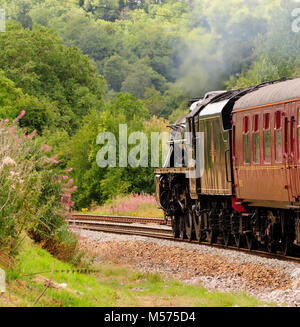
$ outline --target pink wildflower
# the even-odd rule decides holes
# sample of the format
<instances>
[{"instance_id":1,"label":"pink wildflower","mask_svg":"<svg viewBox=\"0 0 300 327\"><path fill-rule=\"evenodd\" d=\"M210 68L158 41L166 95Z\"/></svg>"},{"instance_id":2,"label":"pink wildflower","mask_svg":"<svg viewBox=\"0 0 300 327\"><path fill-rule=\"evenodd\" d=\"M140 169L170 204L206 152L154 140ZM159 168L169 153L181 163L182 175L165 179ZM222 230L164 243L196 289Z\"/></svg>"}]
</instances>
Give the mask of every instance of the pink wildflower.
<instances>
[{"instance_id":1,"label":"pink wildflower","mask_svg":"<svg viewBox=\"0 0 300 327\"><path fill-rule=\"evenodd\" d=\"M37 132L36 128L35 130L31 132L28 136L28 138L32 139L33 138L36 136Z\"/></svg>"},{"instance_id":2,"label":"pink wildflower","mask_svg":"<svg viewBox=\"0 0 300 327\"><path fill-rule=\"evenodd\" d=\"M26 112L25 110L22 110L19 115L18 117L21 118L24 116L25 116Z\"/></svg>"},{"instance_id":3,"label":"pink wildflower","mask_svg":"<svg viewBox=\"0 0 300 327\"><path fill-rule=\"evenodd\" d=\"M59 162L60 161L56 160L58 156L57 154L50 158L50 159L54 164L58 164Z\"/></svg>"},{"instance_id":4,"label":"pink wildflower","mask_svg":"<svg viewBox=\"0 0 300 327\"><path fill-rule=\"evenodd\" d=\"M23 117L25 116L26 112L25 110L22 110L18 116L14 119L14 123L15 122L19 120Z\"/></svg>"},{"instance_id":5,"label":"pink wildflower","mask_svg":"<svg viewBox=\"0 0 300 327\"><path fill-rule=\"evenodd\" d=\"M65 186L69 186L67 187L72 186L73 182L74 182L73 179L70 179Z\"/></svg>"},{"instance_id":6,"label":"pink wildflower","mask_svg":"<svg viewBox=\"0 0 300 327\"><path fill-rule=\"evenodd\" d=\"M66 189L65 191L69 193L71 193L75 191L76 189L77 191L78 186L74 186L70 189Z\"/></svg>"},{"instance_id":7,"label":"pink wildflower","mask_svg":"<svg viewBox=\"0 0 300 327\"><path fill-rule=\"evenodd\" d=\"M51 151L52 147L47 145L48 144L44 144L41 146L41 150L43 150L47 153Z\"/></svg>"}]
</instances>

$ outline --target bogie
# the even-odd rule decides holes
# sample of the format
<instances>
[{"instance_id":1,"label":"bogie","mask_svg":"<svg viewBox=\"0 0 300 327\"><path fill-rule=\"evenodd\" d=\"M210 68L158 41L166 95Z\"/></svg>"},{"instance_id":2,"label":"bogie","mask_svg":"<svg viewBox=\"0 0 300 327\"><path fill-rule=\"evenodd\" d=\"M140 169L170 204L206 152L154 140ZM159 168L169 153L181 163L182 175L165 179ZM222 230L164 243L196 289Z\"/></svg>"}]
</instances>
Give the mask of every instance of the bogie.
<instances>
[{"instance_id":1,"label":"bogie","mask_svg":"<svg viewBox=\"0 0 300 327\"><path fill-rule=\"evenodd\" d=\"M234 246L238 248L259 249L264 249L271 253L279 252L285 255L292 255L294 247L290 237L286 237L284 233L292 234L294 226L291 222L291 212L286 212L283 210L271 210L268 208L258 208L254 209L249 213L238 213L232 208L230 198L225 200L221 197L201 197L200 200L193 200L188 197L188 193L181 195L181 198L189 198L186 203L187 207L181 206L177 206L177 212L173 214L170 218L172 222L172 227L174 238L192 240L209 243L209 244L220 243L226 246ZM284 224L287 220L290 224Z\"/></svg>"}]
</instances>

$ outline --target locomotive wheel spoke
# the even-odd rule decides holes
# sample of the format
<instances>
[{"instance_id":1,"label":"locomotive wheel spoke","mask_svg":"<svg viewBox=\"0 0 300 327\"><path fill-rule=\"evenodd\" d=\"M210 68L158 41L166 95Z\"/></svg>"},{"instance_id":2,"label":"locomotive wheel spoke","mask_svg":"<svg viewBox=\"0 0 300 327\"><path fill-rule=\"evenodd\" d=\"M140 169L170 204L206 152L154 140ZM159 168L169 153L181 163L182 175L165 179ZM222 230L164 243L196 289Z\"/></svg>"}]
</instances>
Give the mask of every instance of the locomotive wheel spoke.
<instances>
[{"instance_id":1,"label":"locomotive wheel spoke","mask_svg":"<svg viewBox=\"0 0 300 327\"><path fill-rule=\"evenodd\" d=\"M240 234L238 233L239 234L235 234L234 237L236 247L239 248L242 246L242 238Z\"/></svg>"},{"instance_id":2,"label":"locomotive wheel spoke","mask_svg":"<svg viewBox=\"0 0 300 327\"><path fill-rule=\"evenodd\" d=\"M186 213L185 218L185 229L187 238L190 242L193 238L193 214L191 210L190 210Z\"/></svg>"},{"instance_id":3,"label":"locomotive wheel spoke","mask_svg":"<svg viewBox=\"0 0 300 327\"><path fill-rule=\"evenodd\" d=\"M224 244L225 246L229 246L231 242L231 234L228 232L224 232L223 234L223 238Z\"/></svg>"},{"instance_id":4,"label":"locomotive wheel spoke","mask_svg":"<svg viewBox=\"0 0 300 327\"><path fill-rule=\"evenodd\" d=\"M287 237L283 240L282 245L282 253L285 257L286 256L290 255L292 251L291 248L292 250L292 245L288 237Z\"/></svg>"},{"instance_id":5,"label":"locomotive wheel spoke","mask_svg":"<svg viewBox=\"0 0 300 327\"><path fill-rule=\"evenodd\" d=\"M270 242L267 243L267 251L270 253L274 253L275 252L275 248L274 243L270 241Z\"/></svg>"},{"instance_id":6,"label":"locomotive wheel spoke","mask_svg":"<svg viewBox=\"0 0 300 327\"><path fill-rule=\"evenodd\" d=\"M222 205L224 206L223 207L220 212L219 219L222 231L223 241L223 242L225 246L229 246L231 243L232 239L230 221L230 213L227 209L226 203Z\"/></svg>"},{"instance_id":7,"label":"locomotive wheel spoke","mask_svg":"<svg viewBox=\"0 0 300 327\"><path fill-rule=\"evenodd\" d=\"M201 230L201 218L196 216L196 212L193 216L193 221L195 233L195 236L196 240L200 242L201 240L202 235Z\"/></svg>"},{"instance_id":8,"label":"locomotive wheel spoke","mask_svg":"<svg viewBox=\"0 0 300 327\"><path fill-rule=\"evenodd\" d=\"M207 241L211 244L215 242L215 237L216 239L215 231L213 230L209 230L211 231L206 231L206 237Z\"/></svg>"},{"instance_id":9,"label":"locomotive wheel spoke","mask_svg":"<svg viewBox=\"0 0 300 327\"><path fill-rule=\"evenodd\" d=\"M254 249L254 245L255 241L253 237L252 233L248 233L247 232L246 237L247 248L250 250Z\"/></svg>"},{"instance_id":10,"label":"locomotive wheel spoke","mask_svg":"<svg viewBox=\"0 0 300 327\"><path fill-rule=\"evenodd\" d=\"M183 215L180 218L180 239L184 240L185 239L187 238L186 233L185 218Z\"/></svg>"},{"instance_id":11,"label":"locomotive wheel spoke","mask_svg":"<svg viewBox=\"0 0 300 327\"><path fill-rule=\"evenodd\" d=\"M168 196L169 195L168 192L164 191L163 190L160 196L160 201L161 205L164 209L167 208L168 208L169 199Z\"/></svg>"},{"instance_id":12,"label":"locomotive wheel spoke","mask_svg":"<svg viewBox=\"0 0 300 327\"><path fill-rule=\"evenodd\" d=\"M203 215L199 214L201 215L197 216L197 213L194 213L193 217L194 227L194 233L195 239L199 242L204 241L206 234L203 230L203 222L204 218Z\"/></svg>"}]
</instances>

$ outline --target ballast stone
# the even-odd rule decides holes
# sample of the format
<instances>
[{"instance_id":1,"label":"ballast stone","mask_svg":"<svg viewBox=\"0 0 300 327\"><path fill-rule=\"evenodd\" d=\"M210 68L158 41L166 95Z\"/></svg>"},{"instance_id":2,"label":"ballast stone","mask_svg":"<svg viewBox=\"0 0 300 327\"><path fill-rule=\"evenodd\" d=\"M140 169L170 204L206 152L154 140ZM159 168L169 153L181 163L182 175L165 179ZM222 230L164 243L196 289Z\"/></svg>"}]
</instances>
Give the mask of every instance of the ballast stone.
<instances>
[{"instance_id":1,"label":"ballast stone","mask_svg":"<svg viewBox=\"0 0 300 327\"><path fill-rule=\"evenodd\" d=\"M292 271L291 275L293 282L293 287L296 288L300 288L300 268L297 268Z\"/></svg>"}]
</instances>

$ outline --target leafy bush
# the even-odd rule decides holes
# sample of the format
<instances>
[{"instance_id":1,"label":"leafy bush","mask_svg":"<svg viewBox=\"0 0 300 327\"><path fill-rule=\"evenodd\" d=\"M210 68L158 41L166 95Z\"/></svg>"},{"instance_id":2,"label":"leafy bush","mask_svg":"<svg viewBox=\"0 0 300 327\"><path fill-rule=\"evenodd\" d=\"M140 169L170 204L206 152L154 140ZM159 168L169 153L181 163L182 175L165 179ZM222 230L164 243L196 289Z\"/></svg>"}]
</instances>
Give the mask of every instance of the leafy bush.
<instances>
[{"instance_id":1,"label":"leafy bush","mask_svg":"<svg viewBox=\"0 0 300 327\"><path fill-rule=\"evenodd\" d=\"M149 194L154 193L153 168L149 167L140 167L136 168L128 167L119 167L119 124L127 124L127 136L134 132L144 132L148 139L148 150L150 159L151 146L151 132L162 132L167 131L167 123L164 119L150 116L142 101L137 99L129 93L118 93L116 98L107 103L102 112L92 111L86 116L80 129L73 135L68 149L69 165L74 167L73 177L80 190L75 196L77 209L88 207L92 201L102 204L109 199L118 194L139 193L144 192ZM99 168L96 162L97 153L101 149L101 145L96 144L97 135L103 132L112 132L116 139L116 151L117 167L113 167ZM127 153L128 155L135 145L128 145Z\"/></svg>"},{"instance_id":2,"label":"leafy bush","mask_svg":"<svg viewBox=\"0 0 300 327\"><path fill-rule=\"evenodd\" d=\"M46 247L50 244L63 245L69 254L64 257L69 259L75 253L77 246L77 241L68 228L65 218L72 203L71 194L77 187L72 187L73 181L64 176L62 177L55 171L55 167L59 162L56 155L51 157L49 153L51 149L48 145L39 143L39 139L35 139L36 131L26 135L26 131L17 127L17 123L25 114L24 109L17 118L10 124L8 119L0 120L0 245L0 249L12 255L16 253L26 231L35 241L42 243Z\"/></svg>"}]
</instances>

